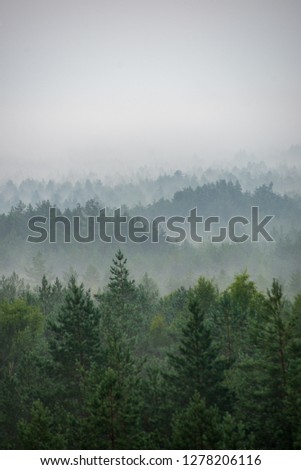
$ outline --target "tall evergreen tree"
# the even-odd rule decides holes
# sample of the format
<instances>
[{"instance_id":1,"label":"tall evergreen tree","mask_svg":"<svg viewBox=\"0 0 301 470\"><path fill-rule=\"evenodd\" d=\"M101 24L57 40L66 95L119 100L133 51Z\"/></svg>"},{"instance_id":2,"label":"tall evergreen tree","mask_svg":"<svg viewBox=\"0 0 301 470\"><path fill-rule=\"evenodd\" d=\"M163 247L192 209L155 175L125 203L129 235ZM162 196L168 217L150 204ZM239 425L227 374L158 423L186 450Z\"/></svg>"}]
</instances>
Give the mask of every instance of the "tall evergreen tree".
<instances>
[{"instance_id":1,"label":"tall evergreen tree","mask_svg":"<svg viewBox=\"0 0 301 470\"><path fill-rule=\"evenodd\" d=\"M38 291L39 295L39 299L42 311L46 317L50 314L51 311L53 306L52 303L52 290L51 285L48 281L46 275L45 277L45 273L42 278L41 286L39 286Z\"/></svg>"},{"instance_id":2,"label":"tall evergreen tree","mask_svg":"<svg viewBox=\"0 0 301 470\"><path fill-rule=\"evenodd\" d=\"M107 367L101 371L96 368L90 372L86 386L85 395L85 405L83 417L80 424L84 448L93 449L118 449L141 448L143 441L143 435L141 423L141 400L139 395L140 383L139 372L132 362L125 362L124 360L122 369Z\"/></svg>"},{"instance_id":3,"label":"tall evergreen tree","mask_svg":"<svg viewBox=\"0 0 301 470\"><path fill-rule=\"evenodd\" d=\"M126 266L127 260L119 249L113 260L113 264L110 268L111 275L109 283L105 292L95 296L98 300L101 314L101 323L102 335L104 343L107 347L109 356L112 358L119 354L127 348L133 351L138 347L139 335L142 325L142 313L137 302L137 291L135 285L135 281L130 279L129 271Z\"/></svg>"},{"instance_id":4,"label":"tall evergreen tree","mask_svg":"<svg viewBox=\"0 0 301 470\"><path fill-rule=\"evenodd\" d=\"M89 291L85 291L83 284L78 285L74 277L71 277L66 294L64 303L55 322L50 322L50 329L51 333L50 342L50 350L54 362L55 370L61 382L64 383L73 390L73 396L77 397L78 386L82 379L83 374L91 367L91 365L99 360L100 345L99 332L99 311L94 305Z\"/></svg>"},{"instance_id":5,"label":"tall evergreen tree","mask_svg":"<svg viewBox=\"0 0 301 470\"><path fill-rule=\"evenodd\" d=\"M176 396L181 399L181 403L187 403L195 393L199 393L202 398L207 400L208 403L215 403L218 398L218 392L222 379L222 369L221 364L218 359L218 351L212 340L210 329L206 323L206 315L216 302L216 292L214 287L211 282L203 278L200 278L196 287L191 294L191 298L189 304L190 315L185 326L183 328L179 349L177 354L170 354L169 358L172 371L167 377L174 385L176 392Z\"/></svg>"},{"instance_id":6,"label":"tall evergreen tree","mask_svg":"<svg viewBox=\"0 0 301 470\"><path fill-rule=\"evenodd\" d=\"M127 260L124 256L120 249L119 249L115 255L115 257L113 260L113 264L110 268L110 274L111 272L110 281L108 287L111 293L116 296L117 300L125 302L130 299L134 291L134 287L135 281L129 279L129 272L126 266Z\"/></svg>"},{"instance_id":7,"label":"tall evergreen tree","mask_svg":"<svg viewBox=\"0 0 301 470\"><path fill-rule=\"evenodd\" d=\"M120 249L116 254L110 269L111 275L107 290L95 296L98 300L101 317L101 339L104 352L104 359L99 369L95 368L92 374L92 381L88 390L85 411L87 419L83 421L83 425L86 430L85 434L91 436L90 443L95 449L100 447L108 449L126 448L138 445L140 427L138 425L141 407L138 393L140 380L141 360L136 354L141 315L136 300L136 289L134 281L130 279L129 272L126 266L127 261Z\"/></svg>"},{"instance_id":8,"label":"tall evergreen tree","mask_svg":"<svg viewBox=\"0 0 301 470\"><path fill-rule=\"evenodd\" d=\"M254 319L250 331L249 343L253 345L253 350L239 359L231 371L232 378L229 382L234 388L237 399L237 415L247 422L250 429L256 437L255 445L259 448L276 449L289 449L294 447L294 441L300 430L300 390L301 384L300 351L300 339L295 338L294 323L291 306L284 298L281 285L274 278L271 290L268 290L263 309Z\"/></svg>"}]
</instances>

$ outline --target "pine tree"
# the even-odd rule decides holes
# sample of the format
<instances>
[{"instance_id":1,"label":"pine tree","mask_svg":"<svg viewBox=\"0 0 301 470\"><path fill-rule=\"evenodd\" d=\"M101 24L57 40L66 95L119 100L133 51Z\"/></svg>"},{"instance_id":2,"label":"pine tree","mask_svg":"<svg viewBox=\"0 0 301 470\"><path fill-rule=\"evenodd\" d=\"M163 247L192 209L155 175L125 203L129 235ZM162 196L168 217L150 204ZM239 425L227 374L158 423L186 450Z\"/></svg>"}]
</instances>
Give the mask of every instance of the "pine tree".
<instances>
[{"instance_id":1,"label":"pine tree","mask_svg":"<svg viewBox=\"0 0 301 470\"><path fill-rule=\"evenodd\" d=\"M101 447L109 449L118 448L132 448L138 444L139 425L138 425L140 408L138 391L140 379L141 359L135 356L140 324L140 318L136 300L136 290L134 281L130 279L124 256L119 249L113 261L112 269L107 291L97 296L101 315L101 336L104 353L104 360L101 366L101 370L95 369L93 378L94 383L89 392L86 402L86 413L88 418L82 422L86 429L86 434L90 436L91 444L97 448Z\"/></svg>"},{"instance_id":2,"label":"pine tree","mask_svg":"<svg viewBox=\"0 0 301 470\"><path fill-rule=\"evenodd\" d=\"M174 385L177 398L181 399L181 403L187 403L195 393L199 393L202 398L206 398L208 404L216 402L218 395L218 391L222 378L222 370L221 365L218 360L218 351L212 340L210 330L206 322L206 314L213 305L215 301L215 290L210 281L201 278L191 296L189 304L190 315L186 324L183 328L179 349L177 354L169 354L169 358L172 371L167 377Z\"/></svg>"},{"instance_id":3,"label":"pine tree","mask_svg":"<svg viewBox=\"0 0 301 470\"><path fill-rule=\"evenodd\" d=\"M50 314L52 307L52 289L45 275L43 275L41 285L38 289L40 305L41 305L41 309L44 314L46 317Z\"/></svg>"},{"instance_id":4,"label":"pine tree","mask_svg":"<svg viewBox=\"0 0 301 470\"><path fill-rule=\"evenodd\" d=\"M129 272L126 266L127 260L119 249L113 260L113 264L110 268L111 275L107 290L103 293L94 297L98 298L101 315L101 323L102 337L104 342L107 346L109 352L108 354L112 359L121 352L119 351L129 348L132 352L138 348L139 335L142 325L142 317L140 309L137 302L137 291L135 285L135 281L130 279Z\"/></svg>"},{"instance_id":5,"label":"pine tree","mask_svg":"<svg viewBox=\"0 0 301 470\"><path fill-rule=\"evenodd\" d=\"M284 394L287 381L288 358L286 356L286 349L290 334L291 325L286 320L286 306L281 285L274 278L271 290L267 291L268 298L265 304L265 328L263 328L260 338L267 354L272 362L275 366L275 372L278 377L277 379L280 396Z\"/></svg>"},{"instance_id":6,"label":"pine tree","mask_svg":"<svg viewBox=\"0 0 301 470\"><path fill-rule=\"evenodd\" d=\"M144 449L167 449L172 448L171 439L172 430L171 429L171 418L175 411L175 407L176 403L171 400L170 391L166 384L164 377L163 371L167 372L169 365L166 360L150 357L145 365L141 382L140 393L142 403L141 416L141 423L146 437Z\"/></svg>"},{"instance_id":7,"label":"pine tree","mask_svg":"<svg viewBox=\"0 0 301 470\"><path fill-rule=\"evenodd\" d=\"M63 300L64 300L65 290L60 280L59 280L57 276L53 284L52 285L52 296L53 300L57 306L62 304Z\"/></svg>"},{"instance_id":8,"label":"pine tree","mask_svg":"<svg viewBox=\"0 0 301 470\"><path fill-rule=\"evenodd\" d=\"M49 281L44 274L41 284L38 289L39 303L41 310L45 316L50 322L55 320L63 304L64 296L66 292L58 278L57 277L52 285Z\"/></svg>"},{"instance_id":9,"label":"pine tree","mask_svg":"<svg viewBox=\"0 0 301 470\"><path fill-rule=\"evenodd\" d=\"M139 395L139 372L131 362L123 363L123 369L121 370L108 367L100 371L95 368L90 374L85 392L85 405L83 417L80 424L84 448L93 449L126 449L141 448L142 443L141 414L141 401Z\"/></svg>"},{"instance_id":10,"label":"pine tree","mask_svg":"<svg viewBox=\"0 0 301 470\"><path fill-rule=\"evenodd\" d=\"M300 339L296 338L291 306L284 298L281 285L274 278L271 290L267 290L267 296L264 302L264 309L258 312L251 325L249 343L253 345L253 350L239 359L230 374L230 379L229 383L234 389L237 401L236 408L237 415L248 424L249 428L255 435L255 444L258 448L277 449L289 449L294 447L294 441L300 429L300 398L301 375L300 358Z\"/></svg>"},{"instance_id":11,"label":"pine tree","mask_svg":"<svg viewBox=\"0 0 301 470\"><path fill-rule=\"evenodd\" d=\"M77 285L75 278L71 276L63 305L55 322L50 322L50 349L54 364L54 368L58 376L61 383L65 384L75 399L77 395L78 388L83 379L85 372L88 371L92 364L99 360L100 345L99 332L99 311L94 305L89 291L85 291L83 284Z\"/></svg>"},{"instance_id":12,"label":"pine tree","mask_svg":"<svg viewBox=\"0 0 301 470\"><path fill-rule=\"evenodd\" d=\"M129 272L126 266L127 260L124 256L120 249L119 249L115 256L113 260L113 264L110 268L111 275L110 277L110 281L108 285L110 292L115 295L117 300L125 303L127 301L132 297L134 291L134 287L135 281L129 279Z\"/></svg>"}]
</instances>

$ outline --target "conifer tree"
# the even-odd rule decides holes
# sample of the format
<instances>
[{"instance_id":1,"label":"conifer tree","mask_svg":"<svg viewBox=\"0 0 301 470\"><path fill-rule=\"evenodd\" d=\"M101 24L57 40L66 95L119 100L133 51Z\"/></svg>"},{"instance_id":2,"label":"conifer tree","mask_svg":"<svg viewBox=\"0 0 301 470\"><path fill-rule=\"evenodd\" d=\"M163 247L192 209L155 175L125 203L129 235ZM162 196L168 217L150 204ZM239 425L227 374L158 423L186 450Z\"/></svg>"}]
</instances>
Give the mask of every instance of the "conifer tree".
<instances>
[{"instance_id":1,"label":"conifer tree","mask_svg":"<svg viewBox=\"0 0 301 470\"><path fill-rule=\"evenodd\" d=\"M188 402L196 392L202 397L206 399L209 404L214 403L217 399L219 385L222 380L222 370L221 365L218 360L218 351L213 343L210 330L206 322L206 314L213 305L215 301L215 290L211 282L201 278L191 296L189 304L190 315L185 326L183 328L179 349L177 354L170 354L169 358L172 371L167 377L173 383L176 390L176 394L183 404Z\"/></svg>"},{"instance_id":2,"label":"conifer tree","mask_svg":"<svg viewBox=\"0 0 301 470\"><path fill-rule=\"evenodd\" d=\"M221 422L217 408L212 406L210 407L206 406L205 400L196 392L183 410L175 414L173 421L173 449L208 449L218 449L222 448L221 444L223 440L223 432Z\"/></svg>"},{"instance_id":3,"label":"conifer tree","mask_svg":"<svg viewBox=\"0 0 301 470\"><path fill-rule=\"evenodd\" d=\"M53 306L52 303L52 290L51 285L44 274L42 278L41 286L39 286L38 291L39 295L39 299L41 307L41 309L45 316L49 315Z\"/></svg>"},{"instance_id":4,"label":"conifer tree","mask_svg":"<svg viewBox=\"0 0 301 470\"><path fill-rule=\"evenodd\" d=\"M259 448L278 449L289 449L294 447L294 442L300 430L300 394L301 378L300 355L301 350L300 339L296 337L291 306L284 298L281 285L274 278L271 289L267 291L267 296L264 303L264 309L255 317L250 330L250 344L253 344L253 350L240 358L232 369L230 384L234 389L237 401L236 405L237 415L247 422L250 429L256 437L255 445Z\"/></svg>"},{"instance_id":5,"label":"conifer tree","mask_svg":"<svg viewBox=\"0 0 301 470\"><path fill-rule=\"evenodd\" d=\"M94 297L98 298L101 315L101 327L104 344L106 344L111 358L120 354L128 348L132 351L136 348L139 340L139 333L142 326L142 317L141 312L137 303L137 293L135 285L135 281L130 279L129 271L126 266L127 260L119 249L113 260L113 264L110 268L111 275L107 290L103 293Z\"/></svg>"},{"instance_id":6,"label":"conifer tree","mask_svg":"<svg viewBox=\"0 0 301 470\"><path fill-rule=\"evenodd\" d=\"M17 428L17 423L19 419L24 411L24 404L32 384L30 376L32 371L31 354L41 337L43 323L43 319L42 315L37 308L26 304L24 300L18 299L11 303L5 302L0 305L0 448L5 449L14 448L18 447Z\"/></svg>"},{"instance_id":7,"label":"conifer tree","mask_svg":"<svg viewBox=\"0 0 301 470\"><path fill-rule=\"evenodd\" d=\"M127 260L124 256L120 249L119 249L115 255L115 257L113 260L113 264L110 268L110 274L111 272L110 281L108 287L111 293L111 294L115 295L117 300L121 302L122 300L124 303L132 297L134 291L134 287L135 281L129 279L129 272L126 266Z\"/></svg>"},{"instance_id":8,"label":"conifer tree","mask_svg":"<svg viewBox=\"0 0 301 470\"><path fill-rule=\"evenodd\" d=\"M43 450L62 449L66 448L66 442L63 435L62 429L59 428L57 422L48 408L44 406L40 400L38 400L33 403L29 420L27 421L21 419L18 424L18 432L20 443L20 449L35 449Z\"/></svg>"},{"instance_id":9,"label":"conifer tree","mask_svg":"<svg viewBox=\"0 0 301 470\"><path fill-rule=\"evenodd\" d=\"M84 444L84 448L93 449L118 449L141 448L143 439L143 435L140 416L141 416L141 400L139 396L139 372L131 362L124 362L121 370L117 368L108 367L101 370L94 368L90 374L86 385L85 396L86 396L83 417L80 424Z\"/></svg>"},{"instance_id":10,"label":"conifer tree","mask_svg":"<svg viewBox=\"0 0 301 470\"><path fill-rule=\"evenodd\" d=\"M83 284L78 285L74 277L71 276L63 305L55 322L50 322L50 329L51 333L50 342L50 349L54 364L54 368L60 379L61 383L65 383L68 387L72 389L75 398L77 395L77 389L82 380L84 373L88 371L92 364L99 360L100 345L99 332L99 311L94 305L89 291L85 291Z\"/></svg>"},{"instance_id":11,"label":"conifer tree","mask_svg":"<svg viewBox=\"0 0 301 470\"><path fill-rule=\"evenodd\" d=\"M139 340L139 333L141 326L141 314L137 301L137 292L134 280L130 279L129 271L126 266L127 260L119 249L113 261L110 271L111 275L107 290L99 295L95 296L99 302L101 318L101 338L104 351L104 360L100 371L94 370L94 383L89 392L87 414L90 418L86 421L87 433L91 435L91 440L96 447L103 446L103 448L125 448L137 445L139 432L137 432L141 406L139 398L140 374L143 360L136 354Z\"/></svg>"}]
</instances>

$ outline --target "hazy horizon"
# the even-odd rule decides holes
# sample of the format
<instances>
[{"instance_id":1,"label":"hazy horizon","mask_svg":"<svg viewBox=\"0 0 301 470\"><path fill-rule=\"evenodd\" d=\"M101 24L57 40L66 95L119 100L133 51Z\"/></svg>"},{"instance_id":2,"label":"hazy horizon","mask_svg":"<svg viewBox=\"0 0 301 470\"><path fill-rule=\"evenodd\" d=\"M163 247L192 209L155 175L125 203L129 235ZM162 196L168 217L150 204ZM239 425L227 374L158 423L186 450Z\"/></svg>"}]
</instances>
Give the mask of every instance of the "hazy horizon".
<instances>
[{"instance_id":1,"label":"hazy horizon","mask_svg":"<svg viewBox=\"0 0 301 470\"><path fill-rule=\"evenodd\" d=\"M269 165L286 162L298 166L301 159L300 107L301 97L301 57L299 51L301 40L300 18L301 6L300 1L260 0L246 1L236 0L140 1L78 0L42 1L0 0L1 87L0 96L1 141L0 145L1 179L28 177L58 177L65 175L132 173L138 168L148 168L150 172L185 170L198 166L245 164L250 160L263 161Z\"/></svg>"}]
</instances>

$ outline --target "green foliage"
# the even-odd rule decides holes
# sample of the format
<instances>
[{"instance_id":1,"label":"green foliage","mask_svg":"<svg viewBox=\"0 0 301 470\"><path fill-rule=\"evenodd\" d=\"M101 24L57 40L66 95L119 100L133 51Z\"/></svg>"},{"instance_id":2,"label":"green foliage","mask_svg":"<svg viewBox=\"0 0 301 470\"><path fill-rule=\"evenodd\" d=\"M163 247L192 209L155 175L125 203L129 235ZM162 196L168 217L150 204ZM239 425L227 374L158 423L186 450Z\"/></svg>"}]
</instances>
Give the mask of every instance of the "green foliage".
<instances>
[{"instance_id":1,"label":"green foliage","mask_svg":"<svg viewBox=\"0 0 301 470\"><path fill-rule=\"evenodd\" d=\"M17 275L14 271L11 276L5 277L7 276L3 276L0 280L0 302L6 301L11 302L21 298L26 299L30 298L30 293L29 286L25 284L24 280Z\"/></svg>"},{"instance_id":2,"label":"green foliage","mask_svg":"<svg viewBox=\"0 0 301 470\"><path fill-rule=\"evenodd\" d=\"M199 394L195 393L186 408L175 415L173 422L173 448L178 449L198 449L203 450L218 449L222 448L221 444L223 437L223 433L217 408L206 406L205 400L201 398Z\"/></svg>"},{"instance_id":3,"label":"green foliage","mask_svg":"<svg viewBox=\"0 0 301 470\"><path fill-rule=\"evenodd\" d=\"M156 314L151 322L149 336L150 334L150 340L153 347L157 348L161 346L164 346L168 341L168 334L167 327L165 319L162 314Z\"/></svg>"},{"instance_id":4,"label":"green foliage","mask_svg":"<svg viewBox=\"0 0 301 470\"><path fill-rule=\"evenodd\" d=\"M97 354L99 346L99 313L92 300L89 291L85 292L83 284L77 285L75 278L71 277L66 294L64 303L55 323L51 324L52 335L51 344L51 351L54 361L60 364L64 367L64 371L69 377L74 372L75 368L79 367L84 369L89 368Z\"/></svg>"},{"instance_id":5,"label":"green foliage","mask_svg":"<svg viewBox=\"0 0 301 470\"><path fill-rule=\"evenodd\" d=\"M300 339L296 339L294 329L294 319L290 305L283 296L281 285L274 279L271 290L267 291L267 296L264 301L264 308L256 317L256 321L251 325L249 341L253 344L253 351L239 359L231 371L232 377L230 383L234 387L236 396L238 400L236 405L238 416L247 421L255 437L255 444L259 448L287 449L294 446L294 437L300 428L299 422L300 408L300 366Z\"/></svg>"},{"instance_id":6,"label":"green foliage","mask_svg":"<svg viewBox=\"0 0 301 470\"><path fill-rule=\"evenodd\" d=\"M218 175L214 171L191 177L180 172L129 185L121 184L113 190L99 181L65 183L27 181L17 186L11 182L1 185L1 205L6 214L0 215L0 269L4 274L0 280L0 447L4 449L22 448L153 449L202 449L301 448L301 388L300 197L279 196L270 183L273 178L278 191L284 180L276 172L264 174L257 190L249 167L242 172L235 170L226 179L210 183ZM45 189L61 215L82 217L83 234L86 228L87 214L96 216L105 203L117 208L121 200L133 209L122 208L130 216L139 213L151 219L159 214L186 216L193 206L204 219L210 215L220 215L223 225L236 213L249 218L251 205L259 205L262 212L276 214L270 226L277 244L183 244L179 247L164 243L164 232L160 230L158 244L126 244L126 250L138 282L131 277L125 257L114 240L111 244L94 243L83 246L76 243L64 244L61 236L56 244L43 243L38 253L35 245L23 242L29 217L37 215L48 217L51 203L46 201L36 204ZM263 293L273 276L280 272L290 300L285 299L280 282L274 281L270 290ZM64 282L64 287L58 278L53 282L49 272L49 259ZM32 287L17 274L5 275L8 268L25 274ZM289 175L286 183L298 189L296 175ZM246 271L232 277L241 266L247 266L257 286ZM220 292L208 277L213 276L224 290ZM108 278L104 273L114 255ZM241 177L242 186L254 192L243 191L236 177ZM139 198L145 206L133 207ZM96 294L96 306L88 287Z\"/></svg>"},{"instance_id":7,"label":"green foliage","mask_svg":"<svg viewBox=\"0 0 301 470\"><path fill-rule=\"evenodd\" d=\"M141 433L140 416L140 402L138 392L138 372L129 362L124 365L124 370L113 369L109 367L101 371L94 370L88 382L86 393L87 397L84 416L81 423L83 431L85 448L94 449L116 449L139 448L141 444L140 437Z\"/></svg>"},{"instance_id":8,"label":"green foliage","mask_svg":"<svg viewBox=\"0 0 301 470\"><path fill-rule=\"evenodd\" d=\"M37 449L42 450L63 449L67 446L63 436L62 430L59 428L55 419L48 408L44 406L40 400L38 400L33 403L29 419L28 421L20 420L18 427L20 443L20 448L25 449Z\"/></svg>"},{"instance_id":9,"label":"green foliage","mask_svg":"<svg viewBox=\"0 0 301 470\"><path fill-rule=\"evenodd\" d=\"M111 275L110 277L110 281L108 285L111 294L116 295L117 301L125 303L129 299L134 291L134 287L135 281L129 279L129 272L126 266L127 260L124 256L120 249L119 249L115 256L113 260L113 264L110 268Z\"/></svg>"},{"instance_id":10,"label":"green foliage","mask_svg":"<svg viewBox=\"0 0 301 470\"><path fill-rule=\"evenodd\" d=\"M248 349L254 347L248 343L248 330L251 322L260 315L263 309L264 299L263 295L256 289L255 283L251 281L248 273L245 270L242 274L236 275L233 283L220 295L217 308L211 312L211 321L216 332L216 343L218 343L222 357L226 360L229 366L234 361L242 354L246 353Z\"/></svg>"},{"instance_id":11,"label":"green foliage","mask_svg":"<svg viewBox=\"0 0 301 470\"><path fill-rule=\"evenodd\" d=\"M46 326L47 327L49 326L49 322L55 321L59 312L62 307L64 299L65 293L65 289L58 278L56 278L53 284L49 283L49 282L45 275L42 278L41 286L38 287L38 301L40 308L48 322Z\"/></svg>"},{"instance_id":12,"label":"green foliage","mask_svg":"<svg viewBox=\"0 0 301 470\"><path fill-rule=\"evenodd\" d=\"M189 403L182 411L176 412L173 421L173 426L172 430L173 436L173 448L190 450L195 449L209 450L212 449L223 449L228 450L233 449L245 449L252 448L253 440L253 436L247 434L242 422L238 422L228 413L222 415L216 406L208 406L197 392L192 398Z\"/></svg>"},{"instance_id":13,"label":"green foliage","mask_svg":"<svg viewBox=\"0 0 301 470\"><path fill-rule=\"evenodd\" d=\"M110 268L111 274L107 289L104 293L95 296L99 302L99 306L101 314L101 322L102 340L109 359L109 364L113 365L114 361L119 361L118 357L122 351L133 351L139 348L138 342L140 337L140 333L143 326L143 319L141 309L137 303L137 289L135 285L135 281L130 279L129 272L126 266L127 260L119 249L113 260L113 264Z\"/></svg>"},{"instance_id":14,"label":"green foliage","mask_svg":"<svg viewBox=\"0 0 301 470\"><path fill-rule=\"evenodd\" d=\"M175 403L171 400L169 387L167 387L164 379L163 372L167 373L169 365L166 360L162 360L155 357L150 357L145 365L141 382L140 392L142 405L141 416L142 423L145 434L145 448L150 449L165 449L171 448L171 419L175 409Z\"/></svg>"},{"instance_id":15,"label":"green foliage","mask_svg":"<svg viewBox=\"0 0 301 470\"><path fill-rule=\"evenodd\" d=\"M43 317L37 308L29 306L22 300L17 300L12 303L3 302L0 306L0 370L8 370L10 375L13 375L21 360L23 355L28 353L31 349L42 329L43 325Z\"/></svg>"},{"instance_id":16,"label":"green foliage","mask_svg":"<svg viewBox=\"0 0 301 470\"><path fill-rule=\"evenodd\" d=\"M191 289L181 288L162 298L153 282L146 275L139 285L131 279L124 256L119 249L111 267L111 278L106 289L96 296L98 307L94 303L90 292L72 276L66 289L57 278L52 284L44 275L37 290L32 290L17 276L3 277L0 283L0 446L4 449L22 448L27 449L171 449L247 449L256 448L279 449L299 449L301 445L301 377L300 294L292 303L284 297L281 284L274 280L266 294L260 293L245 271L237 276L227 289L220 293L212 281L202 276Z\"/></svg>"},{"instance_id":17,"label":"green foliage","mask_svg":"<svg viewBox=\"0 0 301 470\"><path fill-rule=\"evenodd\" d=\"M75 278L73 276L69 282L64 302L55 322L50 322L49 327L50 335L49 339L50 351L52 357L51 372L52 376L56 379L60 400L64 402L67 409L80 413L82 400L81 391L82 385L85 381L86 374L94 363L100 361L100 355L99 312L93 303L89 291L85 291L83 284L77 285Z\"/></svg>"},{"instance_id":18,"label":"green foliage","mask_svg":"<svg viewBox=\"0 0 301 470\"><path fill-rule=\"evenodd\" d=\"M218 360L218 352L213 343L210 330L206 322L206 317L214 306L216 302L217 294L216 290L212 283L201 277L196 286L191 293L189 305L190 314L187 320L187 324L183 327L181 340L177 354L169 354L172 371L167 377L175 388L175 392L182 404L186 402L196 393L199 393L201 397L206 399L209 403L213 403L217 398L217 391L222 380L222 371L221 366Z\"/></svg>"},{"instance_id":19,"label":"green foliage","mask_svg":"<svg viewBox=\"0 0 301 470\"><path fill-rule=\"evenodd\" d=\"M17 423L23 411L25 397L22 392L24 391L24 382L21 378L25 378L27 385L27 391L30 384L28 377L29 367L28 360L40 338L43 326L43 319L42 315L37 308L29 305L23 300L20 299L10 303L6 302L0 304L0 447L4 449L14 448L18 443Z\"/></svg>"}]
</instances>

